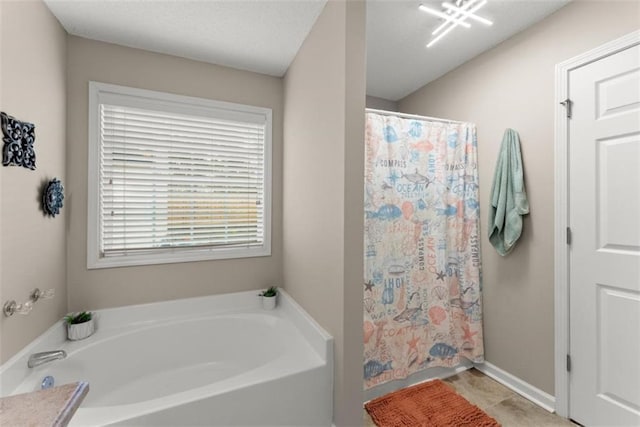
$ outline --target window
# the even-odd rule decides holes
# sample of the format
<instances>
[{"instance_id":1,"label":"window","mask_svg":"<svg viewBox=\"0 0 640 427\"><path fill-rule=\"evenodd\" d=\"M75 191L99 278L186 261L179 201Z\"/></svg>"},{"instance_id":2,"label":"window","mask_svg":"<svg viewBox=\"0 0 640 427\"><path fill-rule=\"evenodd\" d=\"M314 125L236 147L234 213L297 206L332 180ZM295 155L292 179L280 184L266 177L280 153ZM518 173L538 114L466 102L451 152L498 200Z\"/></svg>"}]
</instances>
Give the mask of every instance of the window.
<instances>
[{"instance_id":1,"label":"window","mask_svg":"<svg viewBox=\"0 0 640 427\"><path fill-rule=\"evenodd\" d=\"M260 256L270 255L270 209L271 109L227 103L112 85L90 82L89 125L88 268L98 268Z\"/></svg>"}]
</instances>

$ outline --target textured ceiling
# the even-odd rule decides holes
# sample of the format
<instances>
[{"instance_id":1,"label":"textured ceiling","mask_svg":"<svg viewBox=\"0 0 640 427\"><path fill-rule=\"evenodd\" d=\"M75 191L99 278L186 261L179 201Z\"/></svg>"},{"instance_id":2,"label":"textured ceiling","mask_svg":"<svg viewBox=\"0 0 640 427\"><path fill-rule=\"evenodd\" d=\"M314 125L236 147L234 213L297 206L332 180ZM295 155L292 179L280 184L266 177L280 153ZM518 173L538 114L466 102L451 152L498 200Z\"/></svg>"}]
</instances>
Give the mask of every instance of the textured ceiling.
<instances>
[{"instance_id":1,"label":"textured ceiling","mask_svg":"<svg viewBox=\"0 0 640 427\"><path fill-rule=\"evenodd\" d=\"M277 76L284 74L325 5L326 0L43 0L69 33L83 37L212 63ZM438 9L442 0L367 0L367 94L395 101L403 97L552 13L571 0L492 0L478 13L494 21L492 28L473 23L471 29L457 28L431 48L425 48L432 31L442 21L417 9L421 3Z\"/></svg>"},{"instance_id":2,"label":"textured ceiling","mask_svg":"<svg viewBox=\"0 0 640 427\"><path fill-rule=\"evenodd\" d=\"M367 94L395 101L400 99L472 58L489 49L547 16L568 3L570 0L489 0L488 4L476 13L493 21L495 25L488 27L471 21L471 28L456 28L430 48L425 48L431 37L431 33L443 20L418 10L419 4L424 4L436 9L443 9L440 5L443 0L369 0L367 4Z\"/></svg>"},{"instance_id":3,"label":"textured ceiling","mask_svg":"<svg viewBox=\"0 0 640 427\"><path fill-rule=\"evenodd\" d=\"M86 38L178 56L276 76L283 76L323 8L327 0L44 0L49 8L69 33Z\"/></svg>"}]
</instances>

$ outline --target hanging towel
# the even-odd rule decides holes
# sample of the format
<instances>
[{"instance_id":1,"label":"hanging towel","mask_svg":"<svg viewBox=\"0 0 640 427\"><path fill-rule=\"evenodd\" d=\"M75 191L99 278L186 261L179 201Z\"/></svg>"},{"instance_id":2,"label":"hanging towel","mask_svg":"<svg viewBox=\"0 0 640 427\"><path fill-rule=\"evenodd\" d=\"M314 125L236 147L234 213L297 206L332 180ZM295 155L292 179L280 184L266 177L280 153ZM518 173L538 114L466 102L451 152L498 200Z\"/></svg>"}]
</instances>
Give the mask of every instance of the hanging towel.
<instances>
[{"instance_id":1,"label":"hanging towel","mask_svg":"<svg viewBox=\"0 0 640 427\"><path fill-rule=\"evenodd\" d=\"M529 207L524 186L523 170L519 138L518 133L512 129L507 129L503 137L497 163L492 186L489 225L489 240L500 255L504 256L512 250L521 234L523 222L522 216L529 213Z\"/></svg>"}]
</instances>

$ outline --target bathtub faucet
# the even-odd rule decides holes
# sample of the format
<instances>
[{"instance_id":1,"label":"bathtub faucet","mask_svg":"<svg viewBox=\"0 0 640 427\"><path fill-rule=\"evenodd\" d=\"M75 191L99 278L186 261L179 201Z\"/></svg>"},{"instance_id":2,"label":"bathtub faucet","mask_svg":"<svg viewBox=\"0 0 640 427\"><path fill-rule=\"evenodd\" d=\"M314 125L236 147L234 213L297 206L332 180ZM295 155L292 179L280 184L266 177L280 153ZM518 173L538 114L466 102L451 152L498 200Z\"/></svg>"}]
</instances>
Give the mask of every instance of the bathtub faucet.
<instances>
[{"instance_id":1,"label":"bathtub faucet","mask_svg":"<svg viewBox=\"0 0 640 427\"><path fill-rule=\"evenodd\" d=\"M47 351L33 354L29 357L28 362L28 368L34 368L43 364L51 362L55 360L63 359L67 357L66 351L62 350L56 350L52 351Z\"/></svg>"}]
</instances>

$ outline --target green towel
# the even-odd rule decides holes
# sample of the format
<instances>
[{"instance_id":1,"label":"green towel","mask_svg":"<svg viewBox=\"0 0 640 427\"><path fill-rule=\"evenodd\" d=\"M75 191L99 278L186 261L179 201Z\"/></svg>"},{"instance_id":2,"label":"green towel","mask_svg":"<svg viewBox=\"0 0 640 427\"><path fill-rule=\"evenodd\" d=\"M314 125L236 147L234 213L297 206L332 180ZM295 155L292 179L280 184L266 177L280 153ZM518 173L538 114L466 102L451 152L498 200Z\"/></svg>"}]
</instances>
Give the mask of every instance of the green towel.
<instances>
[{"instance_id":1,"label":"green towel","mask_svg":"<svg viewBox=\"0 0 640 427\"><path fill-rule=\"evenodd\" d=\"M529 207L524 186L524 179L519 137L518 133L512 129L507 129L504 134L497 163L492 186L489 225L489 240L500 255L504 256L512 250L520 236L522 231L523 221L522 216L529 213Z\"/></svg>"}]
</instances>

